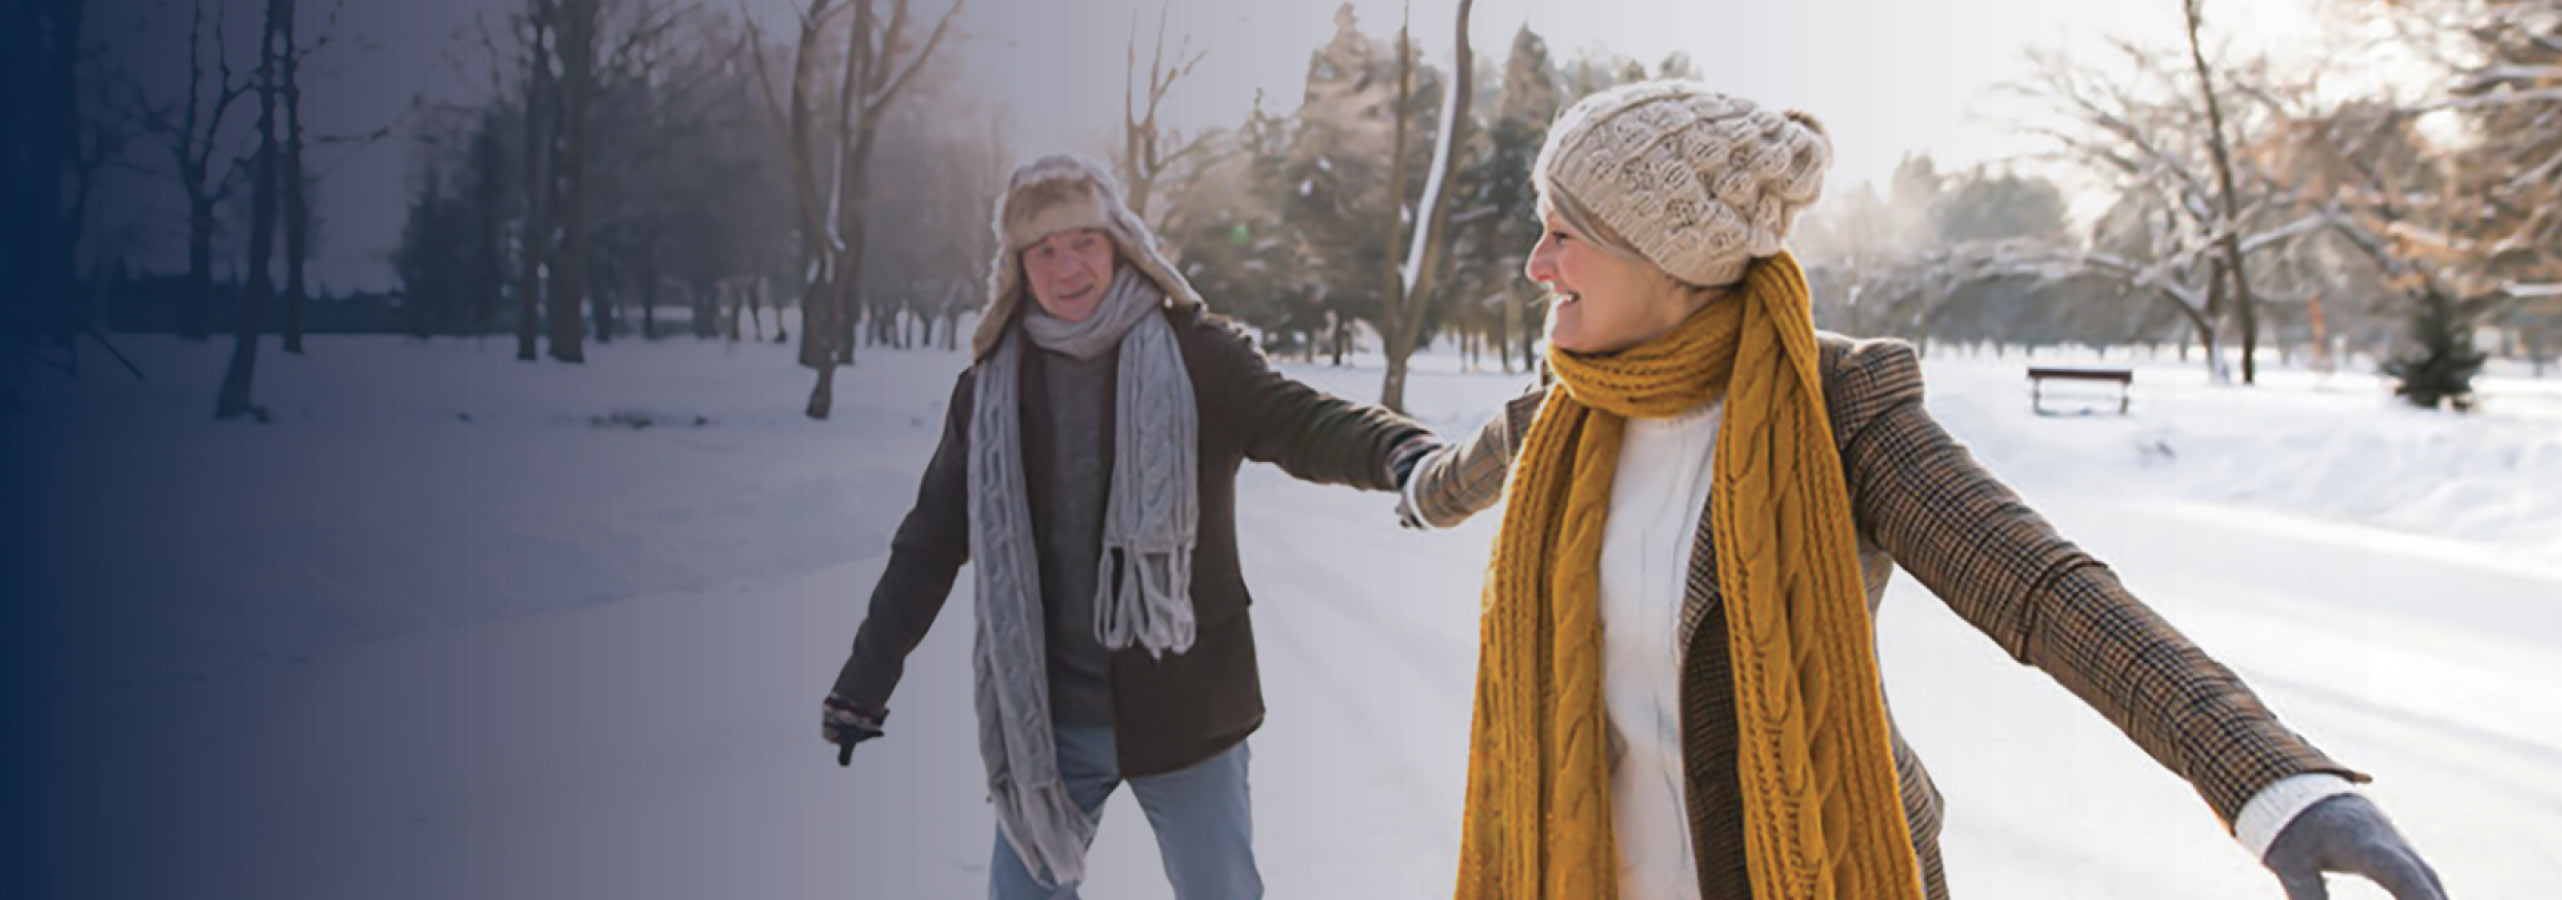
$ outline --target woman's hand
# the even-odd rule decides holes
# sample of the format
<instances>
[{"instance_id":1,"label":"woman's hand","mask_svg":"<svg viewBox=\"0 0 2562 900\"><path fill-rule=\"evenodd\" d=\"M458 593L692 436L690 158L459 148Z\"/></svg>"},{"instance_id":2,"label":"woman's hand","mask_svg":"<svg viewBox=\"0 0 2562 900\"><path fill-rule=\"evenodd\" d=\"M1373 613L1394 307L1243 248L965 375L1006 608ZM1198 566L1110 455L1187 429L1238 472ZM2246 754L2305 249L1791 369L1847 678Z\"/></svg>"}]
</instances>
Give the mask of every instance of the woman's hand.
<instances>
[{"instance_id":1,"label":"woman's hand","mask_svg":"<svg viewBox=\"0 0 2562 900\"><path fill-rule=\"evenodd\" d=\"M2342 794L2326 798L2301 812L2281 830L2262 860L2277 876L2291 900L2328 900L2323 873L2335 872L2362 876L2385 888L2397 900L2446 900L2438 877L2372 802L2357 794Z\"/></svg>"}]
</instances>

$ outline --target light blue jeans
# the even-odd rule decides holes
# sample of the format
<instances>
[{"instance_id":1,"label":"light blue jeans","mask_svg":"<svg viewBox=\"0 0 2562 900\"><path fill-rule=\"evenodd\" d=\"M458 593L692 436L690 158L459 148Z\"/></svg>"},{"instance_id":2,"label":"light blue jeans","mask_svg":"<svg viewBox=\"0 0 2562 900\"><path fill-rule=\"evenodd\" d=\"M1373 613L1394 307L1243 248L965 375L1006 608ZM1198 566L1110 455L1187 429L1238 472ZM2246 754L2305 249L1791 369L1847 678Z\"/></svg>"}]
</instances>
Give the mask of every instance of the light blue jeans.
<instances>
[{"instance_id":1,"label":"light blue jeans","mask_svg":"<svg viewBox=\"0 0 2562 900\"><path fill-rule=\"evenodd\" d=\"M1254 900L1264 893L1252 853L1247 746L1241 744L1181 771L1128 780L1157 838L1164 867L1177 900ZM1054 731L1061 773L1073 801L1099 826L1103 805L1121 783L1112 728L1062 725ZM989 895L994 900L1076 900L1077 886L1041 887L1000 832L995 842Z\"/></svg>"}]
</instances>

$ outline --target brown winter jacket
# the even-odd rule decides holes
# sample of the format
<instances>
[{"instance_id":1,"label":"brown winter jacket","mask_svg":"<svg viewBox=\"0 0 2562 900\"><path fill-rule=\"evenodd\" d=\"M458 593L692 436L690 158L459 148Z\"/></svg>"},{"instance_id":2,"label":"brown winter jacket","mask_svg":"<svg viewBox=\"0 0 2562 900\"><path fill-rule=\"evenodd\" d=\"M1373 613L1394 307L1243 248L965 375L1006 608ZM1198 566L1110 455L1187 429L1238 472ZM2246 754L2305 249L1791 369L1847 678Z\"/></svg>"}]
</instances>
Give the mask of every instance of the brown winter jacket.
<instances>
[{"instance_id":1,"label":"brown winter jacket","mask_svg":"<svg viewBox=\"0 0 2562 900\"><path fill-rule=\"evenodd\" d=\"M1126 778L1178 771L1241 742L1261 724L1264 713L1248 610L1252 601L1240 568L1234 512L1236 475L1245 459L1275 463L1302 480L1380 490L1396 488L1387 458L1398 443L1425 430L1393 413L1327 395L1274 371L1244 333L1229 321L1194 306L1167 311L1192 380L1199 414L1198 528L1191 589L1199 631L1192 649L1156 660L1136 646L1112 654L1109 671L1120 774ZM917 501L893 537L892 554L834 688L839 696L866 708L885 709L908 655L931 627L968 555L967 472L969 421L975 397L975 366L959 378L949 403L943 437L924 474ZM1021 395L1025 421L1040 421L1048 393L1035 383L1040 366L1026 365ZM1046 486L1032 479L1026 489L1038 497Z\"/></svg>"},{"instance_id":2,"label":"brown winter jacket","mask_svg":"<svg viewBox=\"0 0 2562 900\"><path fill-rule=\"evenodd\" d=\"M2192 784L2228 826L2251 797L2280 778L2327 771L2364 781L2283 726L2230 670L2211 659L2123 587L2107 567L2066 540L1983 467L1924 411L1919 359L1908 343L1821 334L1819 338L1825 399L1857 525L1859 559L1872 617L1898 564L2018 660L2045 672L2116 725L2157 761ZM1682 723L1691 833L1705 900L1749 900L1735 755L1736 735L1724 620L1709 516L1703 516L1693 545L1682 616ZM1416 505L1424 520L1446 527L1499 501L1511 461L1545 394L1518 397L1475 437L1426 462L1415 474ZM1897 731L1893 745L1907 818L1930 898L1947 897L1938 845L1943 803L1925 768Z\"/></svg>"}]
</instances>

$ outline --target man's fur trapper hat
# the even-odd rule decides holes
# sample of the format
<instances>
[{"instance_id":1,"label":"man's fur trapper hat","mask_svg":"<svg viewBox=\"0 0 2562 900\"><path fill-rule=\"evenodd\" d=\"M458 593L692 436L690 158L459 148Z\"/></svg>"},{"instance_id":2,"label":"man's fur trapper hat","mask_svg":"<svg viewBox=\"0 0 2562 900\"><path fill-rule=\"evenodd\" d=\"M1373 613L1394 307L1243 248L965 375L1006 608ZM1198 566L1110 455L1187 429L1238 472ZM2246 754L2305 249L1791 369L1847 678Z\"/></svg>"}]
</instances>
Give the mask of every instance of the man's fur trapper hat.
<instances>
[{"instance_id":1,"label":"man's fur trapper hat","mask_svg":"<svg viewBox=\"0 0 2562 900\"><path fill-rule=\"evenodd\" d=\"M1151 279L1165 293L1169 307L1202 306L1203 300L1166 257L1156 236L1124 203L1117 181L1102 164L1081 155L1056 153L1016 168L996 206L992 224L999 245L988 274L989 295L972 341L973 358L984 358L996 347L1028 292L1019 252L1053 233L1080 228L1098 228L1109 234L1121 259Z\"/></svg>"}]
</instances>

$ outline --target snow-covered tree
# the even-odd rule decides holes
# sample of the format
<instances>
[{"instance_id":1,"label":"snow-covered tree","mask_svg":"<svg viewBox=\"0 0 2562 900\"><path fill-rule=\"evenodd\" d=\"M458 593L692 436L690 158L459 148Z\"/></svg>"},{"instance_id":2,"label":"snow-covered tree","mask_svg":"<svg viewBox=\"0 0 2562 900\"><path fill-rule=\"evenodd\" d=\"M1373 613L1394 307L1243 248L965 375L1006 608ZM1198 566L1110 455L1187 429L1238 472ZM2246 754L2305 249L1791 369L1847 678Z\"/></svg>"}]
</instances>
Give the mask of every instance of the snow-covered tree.
<instances>
[{"instance_id":1,"label":"snow-covered tree","mask_svg":"<svg viewBox=\"0 0 2562 900\"><path fill-rule=\"evenodd\" d=\"M2078 273L2110 278L2134 293L2149 294L2172 304L2192 325L2216 380L2234 380L2223 350L2232 327L2238 325L2245 383L2254 367L2257 311L2240 263L2285 244L2286 239L2324 224L2326 216L2300 208L2305 194L2291 173L2230 149L2264 144L2283 127L2297 85L2281 84L2264 61L2207 65L2207 77L2233 92L2256 98L2250 106L2209 108L2198 85L2202 53L2167 54L2126 40L2111 41L2116 72L2104 72L2097 63L2052 53L2032 54L2038 70L2033 79L2004 87L2004 93L2039 109L2026 131L2048 141L2056 157L2087 173L2119 198L2087 252L2077 255Z\"/></svg>"},{"instance_id":2,"label":"snow-covered tree","mask_svg":"<svg viewBox=\"0 0 2562 900\"><path fill-rule=\"evenodd\" d=\"M1329 350L1338 364L1349 349L1358 323L1384 324L1383 312L1389 308L1380 274L1397 263L1402 246L1391 232L1398 224L1395 211L1413 202L1423 186L1420 179L1410 179L1402 195L1391 195L1391 183L1399 122L1420 133L1434 133L1441 104L1399 103L1396 45L1364 34L1350 4L1335 12L1336 34L1311 56L1302 100L1288 128L1289 146L1275 174L1284 191L1283 215L1305 256L1318 302L1329 319ZM1436 69L1416 62L1406 98L1436 94L1441 76ZM1420 169L1430 144L1408 141L1409 165Z\"/></svg>"},{"instance_id":3,"label":"snow-covered tree","mask_svg":"<svg viewBox=\"0 0 2562 900\"><path fill-rule=\"evenodd\" d=\"M1397 45L1397 122L1393 138L1389 197L1393 200L1388 229L1391 239L1404 238L1403 259L1387 269L1383 295L1388 301L1379 318L1386 359L1381 404L1403 413L1408 360L1419 343L1451 241L1448 226L1452 179L1469 125L1474 69L1467 28L1474 0L1459 0L1453 35L1455 62L1435 130L1422 187L1422 195L1411 208L1402 202L1412 162L1405 149L1419 137L1409 126L1409 117L1401 112L1415 100L1411 76L1419 50L1407 29L1401 29ZM1412 228L1411 234L1400 233L1399 224Z\"/></svg>"}]
</instances>

